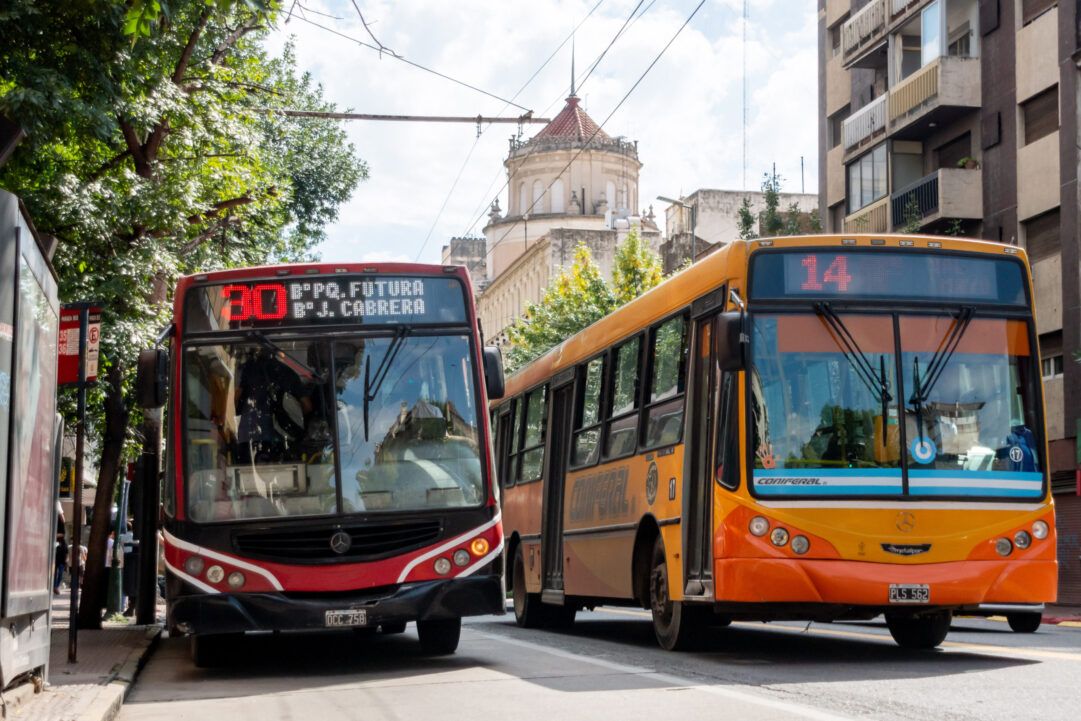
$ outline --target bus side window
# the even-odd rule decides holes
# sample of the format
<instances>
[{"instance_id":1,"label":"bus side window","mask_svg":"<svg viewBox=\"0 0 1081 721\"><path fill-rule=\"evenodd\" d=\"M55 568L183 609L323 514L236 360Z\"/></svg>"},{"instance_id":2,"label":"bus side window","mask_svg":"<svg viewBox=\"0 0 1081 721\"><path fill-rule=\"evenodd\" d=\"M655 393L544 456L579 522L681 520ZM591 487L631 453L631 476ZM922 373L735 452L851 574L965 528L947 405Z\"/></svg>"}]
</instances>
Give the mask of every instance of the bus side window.
<instances>
[{"instance_id":1,"label":"bus side window","mask_svg":"<svg viewBox=\"0 0 1081 721\"><path fill-rule=\"evenodd\" d=\"M495 436L498 479L501 485L506 488L514 485L510 467L512 438L515 403L512 401L503 405L496 410Z\"/></svg>"},{"instance_id":2,"label":"bus side window","mask_svg":"<svg viewBox=\"0 0 1081 721\"><path fill-rule=\"evenodd\" d=\"M639 335L615 349L612 354L613 361L610 376L603 450L603 459L608 460L632 454L635 450L638 433L639 404L640 392L639 377L642 337Z\"/></svg>"},{"instance_id":3,"label":"bus side window","mask_svg":"<svg viewBox=\"0 0 1081 721\"><path fill-rule=\"evenodd\" d=\"M717 482L729 489L734 490L738 488L740 480L738 402L738 378L736 373L727 372L723 374L719 419L717 426L717 438L714 446L717 450L716 455Z\"/></svg>"},{"instance_id":4,"label":"bus side window","mask_svg":"<svg viewBox=\"0 0 1081 721\"><path fill-rule=\"evenodd\" d=\"M686 375L687 343L687 316L681 315L666 321L654 328L650 335L650 353L648 366L650 377L646 399L646 418L643 443L645 448L655 448L678 443L682 437Z\"/></svg>"},{"instance_id":5,"label":"bus side window","mask_svg":"<svg viewBox=\"0 0 1081 721\"><path fill-rule=\"evenodd\" d=\"M578 387L574 417L574 433L570 467L577 468L596 463L599 455L601 416L601 394L604 376L605 356L600 356L578 367Z\"/></svg>"},{"instance_id":6,"label":"bus side window","mask_svg":"<svg viewBox=\"0 0 1081 721\"><path fill-rule=\"evenodd\" d=\"M527 482L540 479L543 473L543 466L546 424L547 420L547 384L526 394L521 414L517 416L522 425L519 448L515 465L518 472L515 478L517 482Z\"/></svg>"}]
</instances>

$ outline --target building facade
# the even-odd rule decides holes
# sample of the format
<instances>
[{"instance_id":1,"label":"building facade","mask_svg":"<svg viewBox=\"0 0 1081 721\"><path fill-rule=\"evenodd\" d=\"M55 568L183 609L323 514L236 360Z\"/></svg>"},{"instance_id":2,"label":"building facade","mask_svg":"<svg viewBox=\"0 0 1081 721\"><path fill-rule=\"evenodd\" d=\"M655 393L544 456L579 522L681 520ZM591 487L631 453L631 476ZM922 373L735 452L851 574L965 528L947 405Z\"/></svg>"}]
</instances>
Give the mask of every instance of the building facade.
<instances>
[{"instance_id":1,"label":"building facade","mask_svg":"<svg viewBox=\"0 0 1081 721\"><path fill-rule=\"evenodd\" d=\"M489 341L503 343L507 329L531 302L538 302L552 278L573 262L574 249L580 242L588 246L606 278L611 272L616 247L632 228L637 228L644 242L656 251L661 243L660 232L650 218L637 214L639 170L638 143L608 136L580 106L580 99L572 93L561 112L534 137L524 142L512 137L505 165L508 177L507 214L503 214L497 200L493 205L484 233L485 279L476 285L478 314ZM459 254L476 252L458 239L444 247L444 263ZM471 268L480 266L474 254L466 264Z\"/></svg>"},{"instance_id":2,"label":"building facade","mask_svg":"<svg viewBox=\"0 0 1081 721\"><path fill-rule=\"evenodd\" d=\"M1081 402L1081 366L1072 358L1081 344L1081 271L1079 267L1078 112L1081 55L1080 0L819 0L819 195L824 227L829 232L934 232L967 235L1025 247L1032 263L1048 425L1050 466L1059 522L1060 602L1081 603L1081 475L1077 441Z\"/></svg>"},{"instance_id":3,"label":"building facade","mask_svg":"<svg viewBox=\"0 0 1081 721\"><path fill-rule=\"evenodd\" d=\"M765 209L765 194L759 191L746 191L707 189L699 189L681 199L681 204L669 204L665 209L665 239L660 251L665 274L670 273L679 268L691 258L699 258L729 242L740 237L739 224L739 212L745 198L749 199L751 212L757 219ZM819 198L813 194L779 193L779 210L785 214L794 204L798 208L807 221L810 214L817 213Z\"/></svg>"}]
</instances>

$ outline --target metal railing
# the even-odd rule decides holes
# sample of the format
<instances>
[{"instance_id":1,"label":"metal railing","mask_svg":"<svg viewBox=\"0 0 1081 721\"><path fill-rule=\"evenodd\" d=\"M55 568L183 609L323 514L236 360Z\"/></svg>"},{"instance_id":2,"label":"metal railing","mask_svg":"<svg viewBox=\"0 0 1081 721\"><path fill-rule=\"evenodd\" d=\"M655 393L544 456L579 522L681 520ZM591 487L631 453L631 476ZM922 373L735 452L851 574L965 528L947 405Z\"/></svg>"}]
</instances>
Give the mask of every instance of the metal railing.
<instances>
[{"instance_id":1,"label":"metal railing","mask_svg":"<svg viewBox=\"0 0 1081 721\"><path fill-rule=\"evenodd\" d=\"M846 151L858 146L866 140L876 135L886 127L886 109L888 94L884 94L859 110L843 121L842 128L842 140Z\"/></svg>"},{"instance_id":2,"label":"metal railing","mask_svg":"<svg viewBox=\"0 0 1081 721\"><path fill-rule=\"evenodd\" d=\"M876 36L883 35L886 28L886 0L872 0L842 25L842 47L843 53L846 58Z\"/></svg>"},{"instance_id":3,"label":"metal railing","mask_svg":"<svg viewBox=\"0 0 1081 721\"><path fill-rule=\"evenodd\" d=\"M939 195L939 170L893 193L890 199L892 222L895 229L900 230L910 224L918 223L928 216L938 211L940 202Z\"/></svg>"},{"instance_id":4,"label":"metal railing","mask_svg":"<svg viewBox=\"0 0 1081 721\"><path fill-rule=\"evenodd\" d=\"M912 6L919 4L923 0L891 0L891 18L895 18L903 13Z\"/></svg>"},{"instance_id":5,"label":"metal railing","mask_svg":"<svg viewBox=\"0 0 1081 721\"><path fill-rule=\"evenodd\" d=\"M889 119L892 123L938 95L941 66L941 59L936 59L896 85L891 90L889 96Z\"/></svg>"},{"instance_id":6,"label":"metal railing","mask_svg":"<svg viewBox=\"0 0 1081 721\"><path fill-rule=\"evenodd\" d=\"M844 233L886 233L889 229L890 209L890 198L887 196L845 218L843 224Z\"/></svg>"}]
</instances>

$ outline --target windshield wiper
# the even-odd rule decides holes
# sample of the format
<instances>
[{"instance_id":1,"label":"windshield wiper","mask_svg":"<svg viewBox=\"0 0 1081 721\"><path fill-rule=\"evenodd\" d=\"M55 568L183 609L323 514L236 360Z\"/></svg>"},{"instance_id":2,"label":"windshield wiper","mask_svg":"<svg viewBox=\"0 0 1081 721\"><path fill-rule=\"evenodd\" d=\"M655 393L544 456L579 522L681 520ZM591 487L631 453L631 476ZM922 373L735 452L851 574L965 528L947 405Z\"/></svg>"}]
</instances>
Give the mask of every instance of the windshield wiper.
<instances>
[{"instance_id":1,"label":"windshield wiper","mask_svg":"<svg viewBox=\"0 0 1081 721\"><path fill-rule=\"evenodd\" d=\"M960 314L936 350L927 366L926 372L926 381L921 380L918 355L913 357L913 393L909 400L914 407L919 437L922 443L923 437L922 415L924 403L928 400L934 387L937 383L975 315L975 307L967 306L962 308Z\"/></svg>"},{"instance_id":2,"label":"windshield wiper","mask_svg":"<svg viewBox=\"0 0 1081 721\"><path fill-rule=\"evenodd\" d=\"M396 330L382 359L376 369L374 379L371 374L371 356L367 355L365 359L365 373L363 407L364 438L367 443L369 439L369 414L370 402L375 399L383 382L389 373L395 358L403 344L404 340L411 330L407 327L401 327Z\"/></svg>"},{"instance_id":3,"label":"windshield wiper","mask_svg":"<svg viewBox=\"0 0 1081 721\"><path fill-rule=\"evenodd\" d=\"M879 368L877 374L872 364L860 347L852 334L842 320L831 307L828 302L815 303L816 313L825 320L835 335L844 356L856 372L856 375L872 394L878 398L881 405L883 430L882 441L886 446L886 434L885 430L890 402L894 399L888 389L885 355L879 357Z\"/></svg>"},{"instance_id":4,"label":"windshield wiper","mask_svg":"<svg viewBox=\"0 0 1081 721\"><path fill-rule=\"evenodd\" d=\"M295 372L305 381L321 383L327 379L326 371L317 371L306 364L292 357L288 352L265 336L262 332L253 330L248 332L246 337L259 343L274 353L277 360Z\"/></svg>"}]
</instances>

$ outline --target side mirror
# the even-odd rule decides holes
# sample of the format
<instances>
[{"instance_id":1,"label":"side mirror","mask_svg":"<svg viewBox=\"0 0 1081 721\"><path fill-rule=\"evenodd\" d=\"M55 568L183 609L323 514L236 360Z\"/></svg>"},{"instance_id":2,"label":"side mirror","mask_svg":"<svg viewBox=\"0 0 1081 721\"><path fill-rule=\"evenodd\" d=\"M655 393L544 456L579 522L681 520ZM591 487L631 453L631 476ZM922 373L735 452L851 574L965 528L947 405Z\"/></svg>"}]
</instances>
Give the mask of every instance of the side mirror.
<instances>
[{"instance_id":1,"label":"side mirror","mask_svg":"<svg viewBox=\"0 0 1081 721\"><path fill-rule=\"evenodd\" d=\"M741 311L731 311L720 314L717 319L714 337L714 353L721 370L729 373L745 369L745 349L747 338L744 326L745 320L745 314Z\"/></svg>"},{"instance_id":2,"label":"side mirror","mask_svg":"<svg viewBox=\"0 0 1081 721\"><path fill-rule=\"evenodd\" d=\"M146 409L160 408L165 405L168 387L168 352L160 347L139 351L136 382L136 393L137 401L140 407Z\"/></svg>"},{"instance_id":3,"label":"side mirror","mask_svg":"<svg viewBox=\"0 0 1081 721\"><path fill-rule=\"evenodd\" d=\"M484 378L489 400L496 400L502 398L505 393L505 383L503 365L500 349L494 346L488 346L483 348L484 372Z\"/></svg>"}]
</instances>

